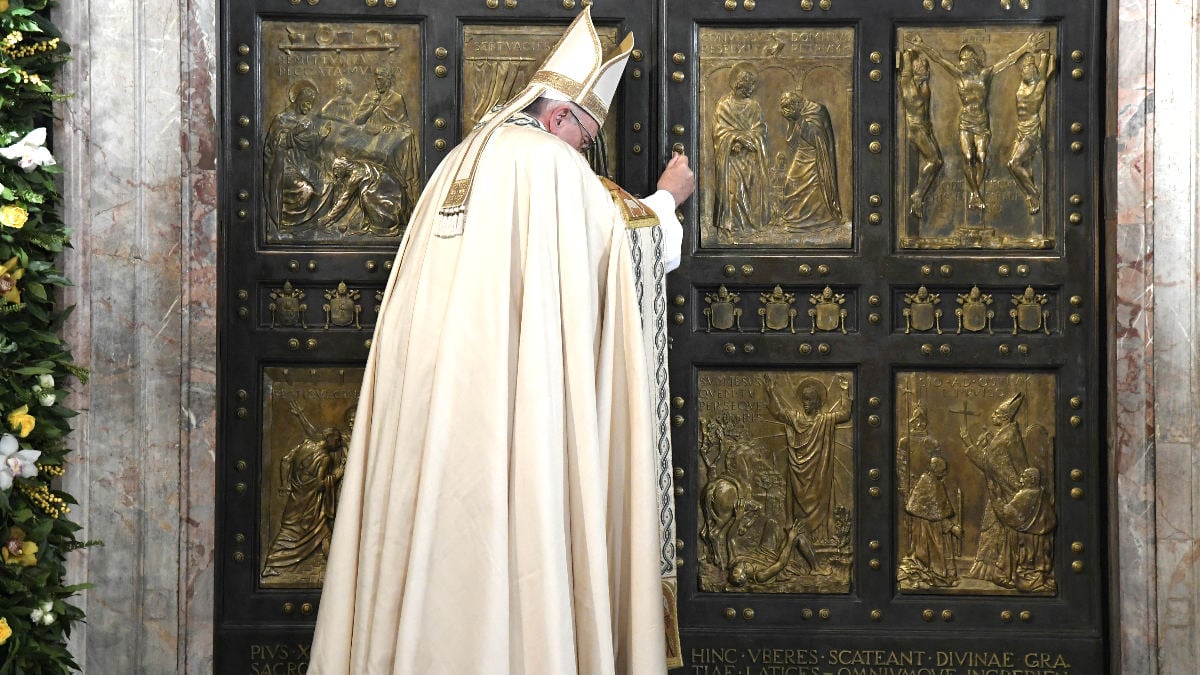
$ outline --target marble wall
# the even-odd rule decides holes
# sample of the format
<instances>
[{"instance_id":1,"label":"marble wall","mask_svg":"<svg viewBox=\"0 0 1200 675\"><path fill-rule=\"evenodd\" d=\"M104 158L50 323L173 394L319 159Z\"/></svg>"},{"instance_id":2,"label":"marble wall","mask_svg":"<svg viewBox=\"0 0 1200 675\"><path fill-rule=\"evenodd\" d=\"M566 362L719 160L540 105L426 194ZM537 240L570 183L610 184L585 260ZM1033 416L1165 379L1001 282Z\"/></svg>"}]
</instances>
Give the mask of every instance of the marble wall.
<instances>
[{"instance_id":1,"label":"marble wall","mask_svg":"<svg viewBox=\"0 0 1200 675\"><path fill-rule=\"evenodd\" d=\"M215 407L217 0L80 0L62 5L55 14L76 54L63 76L63 88L74 96L61 105L54 150L64 166L67 221L76 224L75 248L63 258L75 286L67 299L78 306L68 330L78 360L92 369L92 383L76 392L78 456L66 479L87 537L107 542L72 558L74 578L96 584L83 598L89 621L75 633L75 652L86 673L212 673ZM1200 658L1197 636L1197 534L1200 530L1200 479L1193 467L1197 440L1196 251L1198 151L1197 0L1111 0L1108 66L1110 115L1107 126L1106 280L1109 288L1109 476L1114 671L1130 675L1192 673Z\"/></svg>"},{"instance_id":2,"label":"marble wall","mask_svg":"<svg viewBox=\"0 0 1200 675\"><path fill-rule=\"evenodd\" d=\"M54 151L65 169L65 218L75 228L74 249L63 257L69 277L77 284L65 300L78 306L67 330L77 361L91 369L91 383L74 394L72 403L81 410L74 442L80 450L64 482L82 504L74 510L87 538L106 542L72 557L74 579L95 584L83 597L87 620L74 634L74 652L86 673L212 673L212 644L216 333L216 0L121 0L105 3L82 1L61 4L54 17L75 53L62 78L62 89L73 95L60 106Z\"/></svg>"}]
</instances>

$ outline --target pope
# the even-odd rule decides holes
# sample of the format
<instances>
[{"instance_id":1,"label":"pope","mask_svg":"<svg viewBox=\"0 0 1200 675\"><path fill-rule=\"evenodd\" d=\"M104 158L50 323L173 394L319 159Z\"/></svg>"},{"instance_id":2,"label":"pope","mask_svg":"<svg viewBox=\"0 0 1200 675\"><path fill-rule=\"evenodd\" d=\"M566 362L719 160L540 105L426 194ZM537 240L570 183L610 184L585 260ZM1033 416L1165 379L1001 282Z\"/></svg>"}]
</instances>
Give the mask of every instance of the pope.
<instances>
[{"instance_id":1,"label":"pope","mask_svg":"<svg viewBox=\"0 0 1200 675\"><path fill-rule=\"evenodd\" d=\"M642 201L594 173L580 152L595 144L634 42L631 34L606 58L586 8L567 30L524 90L483 120L438 166L416 205L389 278L366 368L341 490L309 669L310 675L566 673L661 673L679 661L675 608L674 529L666 370L665 273L679 264L682 230L673 212L695 190L695 179L685 156L675 155L657 182L658 191Z\"/></svg>"}]
</instances>

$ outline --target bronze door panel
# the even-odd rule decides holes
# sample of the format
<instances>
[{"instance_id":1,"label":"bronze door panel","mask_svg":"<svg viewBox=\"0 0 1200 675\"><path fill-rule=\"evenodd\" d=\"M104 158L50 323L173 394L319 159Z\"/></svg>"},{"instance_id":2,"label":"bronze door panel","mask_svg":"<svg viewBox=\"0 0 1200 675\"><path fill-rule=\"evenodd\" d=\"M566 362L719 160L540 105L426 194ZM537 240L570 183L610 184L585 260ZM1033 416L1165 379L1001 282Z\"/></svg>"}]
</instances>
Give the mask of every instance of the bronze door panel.
<instances>
[{"instance_id":1,"label":"bronze door panel","mask_svg":"<svg viewBox=\"0 0 1200 675\"><path fill-rule=\"evenodd\" d=\"M701 591L732 593L848 593L854 552L851 533L854 516L854 431L852 423L851 371L702 370L697 373L699 424L699 521L698 584Z\"/></svg>"},{"instance_id":2,"label":"bronze door panel","mask_svg":"<svg viewBox=\"0 0 1200 675\"><path fill-rule=\"evenodd\" d=\"M263 429L260 487L260 521L258 532L261 588L321 588L331 531L336 515L337 500L356 409L363 368L292 368L266 367L263 373Z\"/></svg>"},{"instance_id":3,"label":"bronze door panel","mask_svg":"<svg viewBox=\"0 0 1200 675\"><path fill-rule=\"evenodd\" d=\"M1058 98L1048 95L1057 73L1058 34L1055 26L1025 26L1005 27L898 27L897 120L896 203L900 205L899 247L935 249L1053 249L1058 238L1054 226L1061 224L1041 207L1058 201L1056 167L1059 151L1056 134L1045 132L1058 123Z\"/></svg>"},{"instance_id":4,"label":"bronze door panel","mask_svg":"<svg viewBox=\"0 0 1200 675\"><path fill-rule=\"evenodd\" d=\"M703 247L818 248L849 248L852 240L851 204L853 167L853 63L855 33L852 27L820 28L781 25L768 28L700 27L699 32L699 105L700 109L698 194L701 240Z\"/></svg>"},{"instance_id":5,"label":"bronze door panel","mask_svg":"<svg viewBox=\"0 0 1200 675\"><path fill-rule=\"evenodd\" d=\"M661 128L664 150L684 150L694 159L700 190L684 207L684 260L668 279L673 308L671 364L680 556L680 628L685 664L699 675L734 673L982 672L1024 668L1043 673L1104 672L1106 659L1102 421L1101 334L1099 143L1103 6L1089 1L1050 8L1041 3L821 0L786 3L664 1ZM815 429L832 413L838 376L848 381L847 415L832 431L833 482L794 470L801 457L824 457ZM776 404L765 389L769 380L824 393L804 411L799 392ZM780 505L795 495L834 498L816 522L805 509Z\"/></svg>"},{"instance_id":6,"label":"bronze door panel","mask_svg":"<svg viewBox=\"0 0 1200 675\"><path fill-rule=\"evenodd\" d=\"M259 50L264 56L262 99L263 224L262 240L269 245L296 243L335 245L362 238L366 244L399 239L420 192L420 126L410 113L422 110L422 73L401 69L398 64L417 63L422 27L417 23L265 21L261 25Z\"/></svg>"},{"instance_id":7,"label":"bronze door panel","mask_svg":"<svg viewBox=\"0 0 1200 675\"><path fill-rule=\"evenodd\" d=\"M219 288L222 306L218 321L220 418L218 436L215 669L223 673L302 672L316 614L343 455L353 409L392 260L422 186L490 96L504 96L509 91L480 92L497 55L534 63L579 12L579 3L489 2L482 0L326 0L292 3L267 0L221 2ZM657 14L652 4L629 0L592 8L600 34L612 37L634 29L639 42L604 133L603 152L592 162L635 191L647 191L654 151L650 92ZM471 307L455 308L469 318Z\"/></svg>"},{"instance_id":8,"label":"bronze door panel","mask_svg":"<svg viewBox=\"0 0 1200 675\"><path fill-rule=\"evenodd\" d=\"M897 499L897 584L899 591L971 595L1055 595L1054 536L1057 528L1055 443L1057 436L1056 383L1052 374L1033 372L934 372L897 372L896 419L905 422L897 427L895 467Z\"/></svg>"}]
</instances>

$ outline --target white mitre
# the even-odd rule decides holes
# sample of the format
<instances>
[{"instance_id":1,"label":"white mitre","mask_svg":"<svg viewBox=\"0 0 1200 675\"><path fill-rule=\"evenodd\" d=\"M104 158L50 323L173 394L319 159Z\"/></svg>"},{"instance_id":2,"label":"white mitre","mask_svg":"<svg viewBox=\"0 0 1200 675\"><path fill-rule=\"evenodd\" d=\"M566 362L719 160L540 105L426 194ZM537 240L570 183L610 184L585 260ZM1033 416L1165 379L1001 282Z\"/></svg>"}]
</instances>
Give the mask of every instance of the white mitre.
<instances>
[{"instance_id":1,"label":"white mitre","mask_svg":"<svg viewBox=\"0 0 1200 675\"><path fill-rule=\"evenodd\" d=\"M570 100L581 106L602 126L607 115L628 58L633 48L634 36L630 32L605 61L599 37L590 18L590 8L585 8L560 39L531 80L529 87L543 85L548 88L541 96L558 100Z\"/></svg>"},{"instance_id":2,"label":"white mitre","mask_svg":"<svg viewBox=\"0 0 1200 675\"><path fill-rule=\"evenodd\" d=\"M492 133L508 119L540 97L575 102L602 126L606 118L634 43L633 33L629 33L606 60L599 37L591 20L590 7L586 7L569 26L525 88L499 110L485 117L481 124L462 142L466 147L459 156L452 184L438 213L445 220L438 229L437 236L455 236L462 233L462 215L465 211L479 156Z\"/></svg>"}]
</instances>

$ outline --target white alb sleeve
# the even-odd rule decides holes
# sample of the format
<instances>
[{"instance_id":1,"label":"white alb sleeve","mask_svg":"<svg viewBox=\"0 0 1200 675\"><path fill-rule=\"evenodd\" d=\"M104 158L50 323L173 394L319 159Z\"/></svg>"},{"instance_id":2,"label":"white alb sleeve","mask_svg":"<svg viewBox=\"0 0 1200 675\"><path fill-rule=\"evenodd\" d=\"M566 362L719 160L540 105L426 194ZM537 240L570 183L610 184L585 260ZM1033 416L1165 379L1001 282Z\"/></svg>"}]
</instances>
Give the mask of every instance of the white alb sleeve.
<instances>
[{"instance_id":1,"label":"white alb sleeve","mask_svg":"<svg viewBox=\"0 0 1200 675\"><path fill-rule=\"evenodd\" d=\"M667 190L660 189L654 194L641 200L655 213L659 220L663 237L663 253L666 271L672 271L679 267L681 259L682 231L682 225L676 217L676 212L674 198Z\"/></svg>"}]
</instances>

